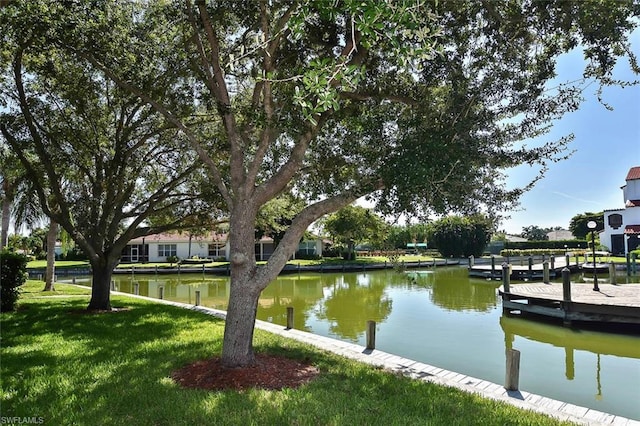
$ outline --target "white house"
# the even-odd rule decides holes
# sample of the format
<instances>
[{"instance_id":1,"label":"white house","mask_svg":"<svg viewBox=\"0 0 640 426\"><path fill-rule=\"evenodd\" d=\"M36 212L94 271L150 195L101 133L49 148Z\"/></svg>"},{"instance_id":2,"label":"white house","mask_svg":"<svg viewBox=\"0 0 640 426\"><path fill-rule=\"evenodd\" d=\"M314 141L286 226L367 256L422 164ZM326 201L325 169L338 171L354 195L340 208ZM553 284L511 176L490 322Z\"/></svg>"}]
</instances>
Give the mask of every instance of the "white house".
<instances>
[{"instance_id":1,"label":"white house","mask_svg":"<svg viewBox=\"0 0 640 426\"><path fill-rule=\"evenodd\" d=\"M130 241L122 252L121 262L126 263L149 262L166 262L168 257L175 256L181 259L202 258L228 260L230 251L227 234L212 233L202 236L192 236L187 233L169 233L155 234L137 238ZM255 248L256 260L268 260L275 248L273 240L264 236L260 241L256 241ZM301 241L296 254L313 255L322 255L322 240L316 240Z\"/></svg>"},{"instance_id":2,"label":"white house","mask_svg":"<svg viewBox=\"0 0 640 426\"><path fill-rule=\"evenodd\" d=\"M626 178L626 185L622 186L623 196L624 208L604 210L604 229L600 234L600 240L602 244L608 247L610 252L614 254L625 254L637 248L640 244L640 166L630 168Z\"/></svg>"}]
</instances>

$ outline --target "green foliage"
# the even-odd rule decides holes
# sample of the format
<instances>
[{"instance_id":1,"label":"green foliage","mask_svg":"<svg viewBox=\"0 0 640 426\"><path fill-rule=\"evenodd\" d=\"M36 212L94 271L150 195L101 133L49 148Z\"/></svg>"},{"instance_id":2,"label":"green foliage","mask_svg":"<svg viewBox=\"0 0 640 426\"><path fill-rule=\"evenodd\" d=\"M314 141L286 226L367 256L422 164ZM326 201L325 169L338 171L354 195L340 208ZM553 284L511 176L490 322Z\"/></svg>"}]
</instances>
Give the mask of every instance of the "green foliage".
<instances>
[{"instance_id":1,"label":"green foliage","mask_svg":"<svg viewBox=\"0 0 640 426\"><path fill-rule=\"evenodd\" d=\"M387 234L388 226L384 220L377 215L371 210L363 207L351 205L343 208L324 219L322 223L325 231L331 236L333 240L346 246L345 259L354 260L355 256L354 248L358 243L370 242L372 246L380 246Z\"/></svg>"},{"instance_id":2,"label":"green foliage","mask_svg":"<svg viewBox=\"0 0 640 426\"><path fill-rule=\"evenodd\" d=\"M522 250L533 249L552 249L557 250L587 248L587 240L575 239L573 240L538 241L531 241L511 242L507 241L505 244L506 249Z\"/></svg>"},{"instance_id":3,"label":"green foliage","mask_svg":"<svg viewBox=\"0 0 640 426\"><path fill-rule=\"evenodd\" d=\"M557 249L549 248L547 249L543 248L539 248L537 249L506 249L501 251L499 255L506 257L533 256L538 256L542 255L551 256L559 256L564 255L568 252L564 249L555 248ZM574 256L575 254L582 255L586 252L585 248L580 249L571 249L571 252Z\"/></svg>"},{"instance_id":4,"label":"green foliage","mask_svg":"<svg viewBox=\"0 0 640 426\"><path fill-rule=\"evenodd\" d=\"M271 237L274 241L274 245L277 246L288 228L291 224L294 217L304 208L305 204L304 200L296 197L292 194L288 193L279 196L267 202L260 210L256 220L255 233L256 241L265 236Z\"/></svg>"},{"instance_id":5,"label":"green foliage","mask_svg":"<svg viewBox=\"0 0 640 426\"><path fill-rule=\"evenodd\" d=\"M20 287L26 282L26 267L28 260L24 255L6 250L0 251L0 312L14 311L20 292Z\"/></svg>"},{"instance_id":6,"label":"green foliage","mask_svg":"<svg viewBox=\"0 0 640 426\"><path fill-rule=\"evenodd\" d=\"M436 221L429 225L429 238L430 244L434 245L444 257L466 257L472 255L477 256L481 256L490 239L491 234L493 227L493 222L485 216L479 214L465 217L457 216L449 216Z\"/></svg>"},{"instance_id":7,"label":"green foliage","mask_svg":"<svg viewBox=\"0 0 640 426\"><path fill-rule=\"evenodd\" d=\"M590 231L586 224L590 221L595 221L597 225L596 230L600 230L604 229L604 212L591 213L593 212L585 212L587 213L578 214L572 217L569 225L569 229L576 238L581 239L587 239L587 235Z\"/></svg>"},{"instance_id":8,"label":"green foliage","mask_svg":"<svg viewBox=\"0 0 640 426\"><path fill-rule=\"evenodd\" d=\"M524 239L525 238L530 241L541 241L548 240L547 233L551 230L546 228L541 228L535 225L528 226L523 227L521 235Z\"/></svg>"},{"instance_id":9,"label":"green foliage","mask_svg":"<svg viewBox=\"0 0 640 426\"><path fill-rule=\"evenodd\" d=\"M391 226L386 241L386 245L389 247L399 249L406 249L408 243L420 243L427 242L428 230L428 224L419 223L417 224L411 224L403 226Z\"/></svg>"}]
</instances>

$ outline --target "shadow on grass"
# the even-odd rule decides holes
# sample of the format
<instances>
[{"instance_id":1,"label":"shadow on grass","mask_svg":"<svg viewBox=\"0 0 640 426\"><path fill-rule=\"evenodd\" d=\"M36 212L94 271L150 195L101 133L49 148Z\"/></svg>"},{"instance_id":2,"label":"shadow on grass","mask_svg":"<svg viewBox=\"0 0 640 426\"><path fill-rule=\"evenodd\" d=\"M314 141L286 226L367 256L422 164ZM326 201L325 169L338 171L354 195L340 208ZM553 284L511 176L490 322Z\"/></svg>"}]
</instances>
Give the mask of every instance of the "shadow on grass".
<instances>
[{"instance_id":1,"label":"shadow on grass","mask_svg":"<svg viewBox=\"0 0 640 426\"><path fill-rule=\"evenodd\" d=\"M204 424L468 424L470 419L487 424L557 424L544 418L518 415L519 411L511 407L497 409L497 403L455 390L413 380L389 373L258 330L254 339L256 351L300 359L319 367L321 376L301 388L276 391L259 390L214 392L181 388L169 378L172 371L190 362L219 355L222 342L223 322L193 311L124 298L114 298L114 305L126 305L132 309L123 312L93 315L77 315L69 312L85 307L85 302L77 300L32 301L20 312L2 316L2 416L42 416L46 424L90 424L183 425Z\"/></svg>"}]
</instances>

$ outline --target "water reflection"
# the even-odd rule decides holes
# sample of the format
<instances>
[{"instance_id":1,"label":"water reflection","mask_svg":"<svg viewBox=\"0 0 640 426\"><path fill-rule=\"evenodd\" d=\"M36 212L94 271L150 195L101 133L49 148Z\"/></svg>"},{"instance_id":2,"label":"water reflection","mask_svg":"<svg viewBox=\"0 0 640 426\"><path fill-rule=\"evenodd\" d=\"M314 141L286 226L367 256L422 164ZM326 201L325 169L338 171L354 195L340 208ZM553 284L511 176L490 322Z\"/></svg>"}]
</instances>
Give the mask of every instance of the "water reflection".
<instances>
[{"instance_id":1,"label":"water reflection","mask_svg":"<svg viewBox=\"0 0 640 426\"><path fill-rule=\"evenodd\" d=\"M373 320L379 323L384 322L393 311L393 302L388 293L388 289L416 290L416 297L422 297L426 294L433 304L446 310L487 312L495 308L499 302L495 289L499 284L491 281L460 279L465 272L463 268L447 268L437 271L430 270L397 272L393 271L383 271L352 273L312 274L287 275L279 277L264 290L259 300L258 319L286 326L286 306L294 307L294 328L309 331L309 319L313 316L316 320L327 321L331 334L355 342L365 331L366 321ZM229 293L229 280L225 277L214 277L197 274L153 275L139 275L115 276L117 288L124 292L134 293L157 298L162 290L164 298L191 304L195 303L195 292L199 290L201 305L226 310Z\"/></svg>"},{"instance_id":2,"label":"water reflection","mask_svg":"<svg viewBox=\"0 0 640 426\"><path fill-rule=\"evenodd\" d=\"M348 274L335 277L325 296L324 302L317 313L317 318L328 322L330 331L344 339L356 342L365 330L367 320L373 320L377 322L382 322L390 315L392 308L392 300L385 294L386 284L383 279L375 279L376 275L366 274Z\"/></svg>"},{"instance_id":3,"label":"water reflection","mask_svg":"<svg viewBox=\"0 0 640 426\"><path fill-rule=\"evenodd\" d=\"M505 334L505 346L507 350L513 348L515 336L519 336L531 341L540 342L564 349L565 355L565 377L572 381L575 377L574 351L587 351L598 355L597 375L599 378L600 362L599 355L611 355L620 357L640 359L640 345L636 336L599 332L569 328L551 324L503 315L500 319L500 324Z\"/></svg>"}]
</instances>

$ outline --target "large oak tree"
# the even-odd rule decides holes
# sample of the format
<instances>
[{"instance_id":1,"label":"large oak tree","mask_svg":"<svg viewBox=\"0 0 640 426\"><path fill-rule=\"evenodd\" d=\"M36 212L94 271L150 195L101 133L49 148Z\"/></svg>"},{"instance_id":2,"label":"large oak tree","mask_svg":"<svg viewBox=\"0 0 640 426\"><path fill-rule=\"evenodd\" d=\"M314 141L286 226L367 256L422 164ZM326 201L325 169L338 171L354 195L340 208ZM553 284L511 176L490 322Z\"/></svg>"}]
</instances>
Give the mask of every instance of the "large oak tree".
<instances>
[{"instance_id":1,"label":"large oak tree","mask_svg":"<svg viewBox=\"0 0 640 426\"><path fill-rule=\"evenodd\" d=\"M135 97L180 131L207 170L210 188L222 198L230 220L231 288L222 357L227 366L253 363L252 337L259 294L281 270L309 224L365 195L371 195L381 211L414 214L487 211L491 216L513 205L525 188L505 189L503 170L520 164L543 165L564 158L568 138L529 148L521 142L546 133L552 120L578 108L584 87L594 80L612 85L611 72L619 56L627 55L636 71L638 66L627 45L627 36L637 23L638 6L631 1L558 2L521 0L489 1L405 1L319 0L312 2L252 0L225 1L135 2L100 0L90 7L72 2L56 8L56 19L47 22L49 40ZM307 199L307 206L295 216L267 265L257 265L254 256L255 221L261 207L284 191L290 191ZM584 80L553 87L547 84L555 75L554 64L559 55L581 45L589 62ZM30 19L38 21L38 14L31 10ZM158 83L166 90L152 90Z\"/></svg>"},{"instance_id":2,"label":"large oak tree","mask_svg":"<svg viewBox=\"0 0 640 426\"><path fill-rule=\"evenodd\" d=\"M187 220L202 219L214 212L202 200L201 180L202 168L186 145L179 131L144 101L120 88L104 76L102 72L87 66L74 55L49 42L48 25L55 16L46 4L17 4L3 9L0 18L2 26L2 45L0 90L4 110L0 116L0 143L10 147L31 183L29 193L21 196L36 198L36 203L53 223L62 226L89 259L92 272L92 295L87 309L110 310L110 286L112 271L120 260L122 250L131 239L158 232L180 228ZM167 85L155 82L150 91L167 91ZM53 244L49 243L48 253L53 255Z\"/></svg>"}]
</instances>

